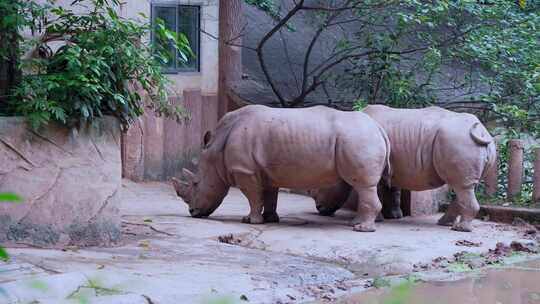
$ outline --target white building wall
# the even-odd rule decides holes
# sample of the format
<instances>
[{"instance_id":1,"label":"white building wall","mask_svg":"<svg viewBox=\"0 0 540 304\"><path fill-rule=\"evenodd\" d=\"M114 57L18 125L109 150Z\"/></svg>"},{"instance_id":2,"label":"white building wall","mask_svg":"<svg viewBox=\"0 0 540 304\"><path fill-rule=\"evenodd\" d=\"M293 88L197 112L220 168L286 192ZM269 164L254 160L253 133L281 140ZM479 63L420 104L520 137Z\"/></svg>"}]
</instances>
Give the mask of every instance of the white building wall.
<instances>
[{"instance_id":1,"label":"white building wall","mask_svg":"<svg viewBox=\"0 0 540 304\"><path fill-rule=\"evenodd\" d=\"M124 0L125 4L121 7L121 16L140 19L140 13L150 16L152 3L182 4L187 5L197 5L201 6L201 28L200 51L200 72L183 72L176 74L170 74L169 77L174 83L174 89L180 94L185 89L201 89L203 95L217 95L218 89L218 42L217 38L219 33L219 0Z\"/></svg>"}]
</instances>

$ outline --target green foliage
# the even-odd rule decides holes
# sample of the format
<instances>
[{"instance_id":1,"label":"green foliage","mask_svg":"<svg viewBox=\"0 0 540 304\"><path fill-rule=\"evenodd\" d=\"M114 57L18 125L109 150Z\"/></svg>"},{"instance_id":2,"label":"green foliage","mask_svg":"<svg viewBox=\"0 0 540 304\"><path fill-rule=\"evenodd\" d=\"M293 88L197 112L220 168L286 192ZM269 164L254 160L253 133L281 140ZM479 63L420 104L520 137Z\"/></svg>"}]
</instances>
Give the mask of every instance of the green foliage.
<instances>
[{"instance_id":1,"label":"green foliage","mask_svg":"<svg viewBox=\"0 0 540 304\"><path fill-rule=\"evenodd\" d=\"M366 101L360 98L356 100L353 105L353 110L356 111L361 111L368 105Z\"/></svg>"},{"instance_id":2,"label":"green foliage","mask_svg":"<svg viewBox=\"0 0 540 304\"><path fill-rule=\"evenodd\" d=\"M539 132L538 118L540 114L540 1L520 1L518 5L511 1L495 1L494 5L484 6L481 10L477 8L468 9L475 18L487 24L477 28L468 36L464 47L452 50L450 54L459 59L461 63L471 66L479 66L476 76L488 89L484 94L477 96L475 100L481 100L491 105L493 110L504 126L510 127L518 131Z\"/></svg>"},{"instance_id":3,"label":"green foliage","mask_svg":"<svg viewBox=\"0 0 540 304\"><path fill-rule=\"evenodd\" d=\"M455 263L450 263L447 269L448 271L456 273L460 273L469 272L472 270L470 266L468 264L461 262L453 262Z\"/></svg>"},{"instance_id":4,"label":"green foliage","mask_svg":"<svg viewBox=\"0 0 540 304\"><path fill-rule=\"evenodd\" d=\"M22 40L21 31L27 28L33 33L42 28L46 14L46 10L49 6L46 4L39 4L33 1L0 1L0 35L5 35L8 40L13 35L16 40ZM0 50L0 58L6 58L12 50L6 47L2 47Z\"/></svg>"},{"instance_id":5,"label":"green foliage","mask_svg":"<svg viewBox=\"0 0 540 304\"><path fill-rule=\"evenodd\" d=\"M390 287L391 286L391 282L387 279L383 277L378 277L373 279L373 287L378 288Z\"/></svg>"},{"instance_id":6,"label":"green foliage","mask_svg":"<svg viewBox=\"0 0 540 304\"><path fill-rule=\"evenodd\" d=\"M525 178L522 186L520 196L513 198L510 202L507 197L508 183L508 163L510 155L508 147L508 142L512 139L522 139L526 142L532 139L531 134L525 133L519 133L516 129L510 128L497 128L492 131L498 138L497 148L498 154L498 187L495 197L487 197L483 192L483 186L480 190L481 195L480 200L482 203L501 204L508 202L514 205L525 207L540 207L533 199L533 188L532 179L534 167L534 151L537 145L525 145L524 150L524 156L523 167L524 171L523 175Z\"/></svg>"},{"instance_id":7,"label":"green foliage","mask_svg":"<svg viewBox=\"0 0 540 304\"><path fill-rule=\"evenodd\" d=\"M244 0L244 2L250 5L252 5L265 12L275 20L279 20L281 17L279 11L279 10L276 6L273 0Z\"/></svg>"},{"instance_id":8,"label":"green foliage","mask_svg":"<svg viewBox=\"0 0 540 304\"><path fill-rule=\"evenodd\" d=\"M168 79L162 74L161 65L169 60L169 46L173 46L183 61L193 55L184 35L177 36L165 28L162 22L158 22L155 31L155 39L161 42L154 46L144 40L153 30L150 24L144 24L137 21L120 17L117 13L119 0L77 0L72 3L71 7L92 8L84 14L75 13L71 8L55 6L52 2L40 8L48 18L41 19L31 15L26 16L27 22L19 22L18 29L24 28L30 24L36 28L38 23L41 27L40 38L30 41L30 46L43 55L23 61L23 69L30 72L23 77L22 82L14 91L9 114L21 114L27 117L35 129L52 120L70 125L90 121L104 115L112 115L118 118L124 125L128 125L148 107L161 114L180 120L185 117L183 109L169 106L167 92ZM62 46L53 50L49 45L50 41L62 42ZM29 1L32 5L37 6L33 1Z\"/></svg>"},{"instance_id":9,"label":"green foliage","mask_svg":"<svg viewBox=\"0 0 540 304\"><path fill-rule=\"evenodd\" d=\"M540 3L531 1L517 5L511 1L494 1L488 5L481 2L468 0L425 2L414 0L408 0L389 5L385 10L370 14L360 10L368 24L391 25L375 27L373 31L364 31L362 37L366 46L381 51L366 58L358 59L348 73L337 77L337 83L341 89L357 92L369 102L384 102L395 107L415 107L437 103L441 92L459 91L465 99L449 100L453 102L466 102L486 104L494 111L505 126L515 126L525 129L538 129L538 114L540 87ZM463 79L449 79L445 74L450 66L462 70ZM390 52L416 48L414 59ZM464 33L462 37L448 45L449 33L457 33L458 28ZM520 111L507 114L511 108Z\"/></svg>"},{"instance_id":10,"label":"green foliage","mask_svg":"<svg viewBox=\"0 0 540 304\"><path fill-rule=\"evenodd\" d=\"M386 304L403 304L410 303L410 299L413 291L415 283L414 280L406 280L406 281L393 287L391 290L389 295L384 298L383 303Z\"/></svg>"},{"instance_id":11,"label":"green foliage","mask_svg":"<svg viewBox=\"0 0 540 304\"><path fill-rule=\"evenodd\" d=\"M0 193L0 202L7 202L18 203L22 202L22 198L19 196L13 193ZM1 261L5 261L9 260L9 256L7 252L4 248L0 246L0 259Z\"/></svg>"},{"instance_id":12,"label":"green foliage","mask_svg":"<svg viewBox=\"0 0 540 304\"><path fill-rule=\"evenodd\" d=\"M520 131L538 132L540 126L540 1L488 1L466 0L448 1L392 0L388 1L368 0L337 0L328 2L295 1L303 20L310 20L312 28L302 32L299 41L304 40L307 50L303 68L298 95L287 96L288 92L275 81L271 87L282 106L301 106L308 95L317 91L316 86L337 88L328 99L340 107L354 105L349 101L360 99L370 103L383 103L396 107L420 107L437 104L456 110L482 111L486 119L497 119L500 125L514 128ZM278 1L266 0L244 0L281 20L288 15L284 6L276 9ZM309 60L311 50L325 54L317 63ZM263 69L268 82L272 81L272 75Z\"/></svg>"},{"instance_id":13,"label":"green foliage","mask_svg":"<svg viewBox=\"0 0 540 304\"><path fill-rule=\"evenodd\" d=\"M16 203L20 203L23 201L21 197L16 194L7 192L8 193L0 193L0 202L7 202Z\"/></svg>"},{"instance_id":14,"label":"green foliage","mask_svg":"<svg viewBox=\"0 0 540 304\"><path fill-rule=\"evenodd\" d=\"M0 246L0 260L3 261L7 261L9 260L9 256L7 252L4 248Z\"/></svg>"}]
</instances>

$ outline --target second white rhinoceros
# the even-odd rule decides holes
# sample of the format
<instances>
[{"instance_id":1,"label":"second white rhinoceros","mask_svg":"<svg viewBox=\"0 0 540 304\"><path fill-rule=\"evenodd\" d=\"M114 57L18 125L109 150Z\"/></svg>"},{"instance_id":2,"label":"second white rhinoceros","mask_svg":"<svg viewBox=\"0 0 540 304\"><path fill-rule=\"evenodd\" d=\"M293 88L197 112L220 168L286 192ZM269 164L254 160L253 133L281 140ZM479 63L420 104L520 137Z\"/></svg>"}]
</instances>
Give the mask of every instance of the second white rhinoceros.
<instances>
[{"instance_id":1,"label":"second white rhinoceros","mask_svg":"<svg viewBox=\"0 0 540 304\"><path fill-rule=\"evenodd\" d=\"M381 105L369 105L363 111L380 124L388 135L391 145L391 161L392 171L391 186L416 191L432 189L448 184L456 193L457 199L451 203L447 212L439 221L439 225L448 225L459 231L472 231L471 221L480 209L474 191L484 174L494 163L496 153L494 140L476 116L470 114L453 112L437 107L431 107L420 109L396 109ZM312 192L320 213L324 215L332 214L343 205L351 190L346 182L340 181L336 185ZM393 213L389 217L400 217L399 202L394 196L394 204L388 208Z\"/></svg>"},{"instance_id":2,"label":"second white rhinoceros","mask_svg":"<svg viewBox=\"0 0 540 304\"><path fill-rule=\"evenodd\" d=\"M205 217L210 215L221 203L231 186L238 186L250 203L250 214L243 218L243 222L254 224L269 222L277 222L279 218L276 212L277 195L279 187L296 188L317 188L333 184L342 179L352 186L359 193L358 208L358 215L353 222L355 231L375 231L374 221L381 208L381 204L377 195L377 185L383 173L389 171L390 144L385 133L379 125L366 114L358 112L344 112L320 106L302 109L279 109L256 105L251 105L226 114L219 122L215 132L205 134L198 174L185 171L188 183L172 180L177 193L189 206L189 211L193 217Z\"/></svg>"}]
</instances>

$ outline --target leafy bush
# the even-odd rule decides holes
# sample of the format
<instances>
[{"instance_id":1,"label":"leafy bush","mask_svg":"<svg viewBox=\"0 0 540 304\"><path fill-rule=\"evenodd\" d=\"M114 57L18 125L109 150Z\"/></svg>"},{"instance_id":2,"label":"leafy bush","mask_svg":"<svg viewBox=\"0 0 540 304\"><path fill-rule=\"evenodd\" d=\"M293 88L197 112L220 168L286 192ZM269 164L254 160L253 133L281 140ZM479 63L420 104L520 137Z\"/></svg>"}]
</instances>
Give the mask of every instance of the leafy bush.
<instances>
[{"instance_id":1,"label":"leafy bush","mask_svg":"<svg viewBox=\"0 0 540 304\"><path fill-rule=\"evenodd\" d=\"M20 203L23 200L19 196L13 193L0 193L0 202ZM0 260L3 261L7 261L9 258L9 256L5 249L1 246L0 247Z\"/></svg>"},{"instance_id":2,"label":"leafy bush","mask_svg":"<svg viewBox=\"0 0 540 304\"><path fill-rule=\"evenodd\" d=\"M407 0L395 1L361 0L310 1L302 0L294 1L294 5L282 5L282 0L243 0L276 19L275 26L268 30L256 44L247 46L255 51L267 83L282 107L292 107L323 103L339 108L352 108L354 100L362 100L370 104L383 103L396 107L419 107L438 105L451 109L485 114L486 119L497 119L500 125L532 131L540 129L540 1L523 0L517 1L480 1L476 0L432 1ZM287 52L287 40L302 54L303 60L298 67L291 65L290 72L294 74L295 84L283 81L282 70L265 64L272 57L265 58L264 48L268 40L292 23L303 24L310 28L291 34L283 34L283 53Z\"/></svg>"},{"instance_id":3,"label":"leafy bush","mask_svg":"<svg viewBox=\"0 0 540 304\"><path fill-rule=\"evenodd\" d=\"M495 197L487 197L485 194L484 187L482 184L481 193L482 195L480 199L481 203L499 204L507 202L517 206L534 207L540 207L533 199L533 185L532 181L534 172L534 151L537 146L533 145L525 145L524 149L523 170L524 181L522 184L520 195L509 201L507 197L508 183L508 163L510 155L508 147L508 142L512 139L521 138L525 141L531 138L529 134L525 133L516 133L515 130L503 128L498 128L493 131L498 137L497 147L498 155L498 185Z\"/></svg>"},{"instance_id":4,"label":"leafy bush","mask_svg":"<svg viewBox=\"0 0 540 304\"><path fill-rule=\"evenodd\" d=\"M104 115L112 115L118 118L124 125L128 125L136 117L142 114L146 105L159 113L179 120L185 117L181 108L169 106L167 90L168 80L162 73L161 66L169 60L171 45L181 54L180 59L185 60L192 54L185 36L178 37L166 29L162 22L158 22L157 26L154 30L151 25L121 17L116 13L120 0L75 0L72 5L92 9L86 14L77 14L72 10L54 5L50 2L37 8L37 4L32 1L33 9L42 13L26 15L26 22L19 22L17 26L24 28L31 24L31 28L41 30L38 38L30 41L32 50L30 58L23 59L22 66L27 73L13 92L8 113L25 115L36 129L52 120L71 125L80 122L85 122ZM152 30L158 43L152 45L149 40ZM58 49L52 49L51 42L62 43Z\"/></svg>"}]
</instances>

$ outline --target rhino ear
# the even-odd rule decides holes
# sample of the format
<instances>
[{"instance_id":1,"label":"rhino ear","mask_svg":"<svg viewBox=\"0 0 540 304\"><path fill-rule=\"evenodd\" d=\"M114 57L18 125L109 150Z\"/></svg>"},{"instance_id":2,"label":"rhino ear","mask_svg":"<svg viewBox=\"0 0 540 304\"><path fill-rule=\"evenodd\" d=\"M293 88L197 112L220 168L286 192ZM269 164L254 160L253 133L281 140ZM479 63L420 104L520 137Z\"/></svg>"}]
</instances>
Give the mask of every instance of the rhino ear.
<instances>
[{"instance_id":1,"label":"rhino ear","mask_svg":"<svg viewBox=\"0 0 540 304\"><path fill-rule=\"evenodd\" d=\"M176 192L178 196L184 199L189 195L190 189L190 184L182 181L178 179L173 177L172 179L171 177L171 181Z\"/></svg>"},{"instance_id":2,"label":"rhino ear","mask_svg":"<svg viewBox=\"0 0 540 304\"><path fill-rule=\"evenodd\" d=\"M208 131L204 134L203 139L203 144L202 148L205 149L207 149L209 146L211 140L213 136L212 132L210 131Z\"/></svg>"}]
</instances>

